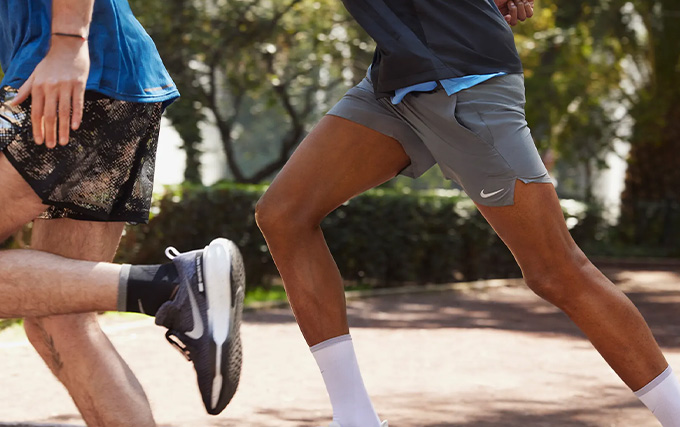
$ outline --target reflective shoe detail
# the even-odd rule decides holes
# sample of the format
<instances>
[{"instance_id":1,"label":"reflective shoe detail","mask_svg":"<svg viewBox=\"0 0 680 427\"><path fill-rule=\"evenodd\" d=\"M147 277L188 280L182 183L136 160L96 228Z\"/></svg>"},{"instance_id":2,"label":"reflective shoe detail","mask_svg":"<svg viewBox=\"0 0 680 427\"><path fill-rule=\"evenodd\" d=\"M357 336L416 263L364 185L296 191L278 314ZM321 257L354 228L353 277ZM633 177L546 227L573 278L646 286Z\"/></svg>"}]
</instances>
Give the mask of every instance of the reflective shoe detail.
<instances>
[{"instance_id":1,"label":"reflective shoe detail","mask_svg":"<svg viewBox=\"0 0 680 427\"><path fill-rule=\"evenodd\" d=\"M181 282L177 294L173 300L162 305L156 316L156 323L169 329L166 334L168 341L179 349L194 365L200 390L207 413L218 415L231 400L236 391L240 378L242 359L240 327L245 287L245 277L242 258L236 246L227 239L215 239L203 250L180 254L173 248L166 249L166 255L171 258L178 271Z\"/></svg>"}]
</instances>

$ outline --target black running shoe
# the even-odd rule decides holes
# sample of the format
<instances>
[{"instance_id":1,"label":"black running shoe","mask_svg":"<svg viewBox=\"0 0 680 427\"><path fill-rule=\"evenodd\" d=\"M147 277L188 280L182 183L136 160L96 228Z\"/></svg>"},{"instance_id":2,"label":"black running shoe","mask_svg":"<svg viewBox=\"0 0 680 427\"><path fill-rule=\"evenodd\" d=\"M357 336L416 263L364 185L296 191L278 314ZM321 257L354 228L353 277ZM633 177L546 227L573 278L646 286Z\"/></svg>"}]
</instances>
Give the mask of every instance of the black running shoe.
<instances>
[{"instance_id":1,"label":"black running shoe","mask_svg":"<svg viewBox=\"0 0 680 427\"><path fill-rule=\"evenodd\" d=\"M214 240L204 249L181 254L175 248L167 248L166 253L176 266L180 279L180 285L174 299L162 305L156 315L156 324L167 327L166 338L182 352L194 365L197 375L198 385L208 414L217 415L228 405L236 391L239 381L242 362L242 349L240 335L240 328L245 288L245 276L242 258L238 248L229 240L220 238Z\"/></svg>"}]
</instances>

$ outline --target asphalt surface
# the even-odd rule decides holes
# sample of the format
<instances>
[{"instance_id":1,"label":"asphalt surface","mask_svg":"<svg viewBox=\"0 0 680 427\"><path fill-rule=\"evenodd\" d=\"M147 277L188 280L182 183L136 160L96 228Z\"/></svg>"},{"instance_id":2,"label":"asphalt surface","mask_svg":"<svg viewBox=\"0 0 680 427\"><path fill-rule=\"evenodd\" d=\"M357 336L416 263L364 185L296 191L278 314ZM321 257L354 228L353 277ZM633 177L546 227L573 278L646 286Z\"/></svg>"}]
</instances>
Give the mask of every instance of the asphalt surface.
<instances>
[{"instance_id":1,"label":"asphalt surface","mask_svg":"<svg viewBox=\"0 0 680 427\"><path fill-rule=\"evenodd\" d=\"M659 424L622 383L564 315L526 290L521 281L511 280L473 289L412 294L408 293L353 300L349 304L353 338L367 387L380 414L389 420L392 427L495 426L600 426L651 427ZM231 426L248 427L327 426L331 412L321 377L288 309L272 309L246 313L243 333L245 359L240 390L230 405L220 417L206 416L196 388L192 366L166 343L162 331L147 317L107 315L101 319L114 344L140 379L150 399L159 425L177 427ZM80 426L84 425L64 388L55 380L16 327L0 333L0 420L3 427ZM680 372L680 268L673 266L648 270L611 269L606 272L624 289L646 317L671 364Z\"/></svg>"}]
</instances>

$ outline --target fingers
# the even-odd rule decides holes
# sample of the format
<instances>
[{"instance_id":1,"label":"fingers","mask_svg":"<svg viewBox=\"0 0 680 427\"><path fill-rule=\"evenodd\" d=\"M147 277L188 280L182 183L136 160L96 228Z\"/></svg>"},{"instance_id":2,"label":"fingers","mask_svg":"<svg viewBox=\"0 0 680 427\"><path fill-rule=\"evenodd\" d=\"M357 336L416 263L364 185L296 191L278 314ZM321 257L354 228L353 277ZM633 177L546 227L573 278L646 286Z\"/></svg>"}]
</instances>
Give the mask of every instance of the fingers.
<instances>
[{"instance_id":1,"label":"fingers","mask_svg":"<svg viewBox=\"0 0 680 427\"><path fill-rule=\"evenodd\" d=\"M497 7L503 16L505 16L508 12L508 5L507 7L508 0L494 0L495 3Z\"/></svg>"},{"instance_id":2,"label":"fingers","mask_svg":"<svg viewBox=\"0 0 680 427\"><path fill-rule=\"evenodd\" d=\"M505 17L505 18L509 25L513 26L517 25L518 9L514 1L515 0L512 0L508 2L508 13Z\"/></svg>"},{"instance_id":3,"label":"fingers","mask_svg":"<svg viewBox=\"0 0 680 427\"><path fill-rule=\"evenodd\" d=\"M36 67L29 79L20 89L12 104L16 105L31 96L31 115L34 140L36 144L43 144L49 148L68 144L71 130L76 130L81 126L84 106L84 98L90 63L87 45L82 43L69 43L69 40L57 43L53 40L48 53Z\"/></svg>"},{"instance_id":4,"label":"fingers","mask_svg":"<svg viewBox=\"0 0 680 427\"><path fill-rule=\"evenodd\" d=\"M534 3L533 0L509 0L507 4L508 9L508 13L504 16L506 21L509 25L513 26L517 25L518 22L522 21L522 22L534 15L533 8Z\"/></svg>"},{"instance_id":5,"label":"fingers","mask_svg":"<svg viewBox=\"0 0 680 427\"><path fill-rule=\"evenodd\" d=\"M517 14L517 19L520 21L525 21L527 18L525 4L526 6L526 0L515 0L516 4Z\"/></svg>"},{"instance_id":6,"label":"fingers","mask_svg":"<svg viewBox=\"0 0 680 427\"><path fill-rule=\"evenodd\" d=\"M68 144L70 136L70 129L77 130L81 124L84 104L84 91L82 85L68 86L61 88L56 84L46 84L36 85L27 90L32 99L31 106L31 117L34 142L39 145L45 144L47 148L54 148L58 144L63 146ZM11 101L13 105L21 102L16 99Z\"/></svg>"},{"instance_id":7,"label":"fingers","mask_svg":"<svg viewBox=\"0 0 680 427\"><path fill-rule=\"evenodd\" d=\"M32 99L31 104L31 118L34 141L36 144L41 145L44 141L43 123L44 107L44 95L41 89L36 88L32 91L31 96Z\"/></svg>"},{"instance_id":8,"label":"fingers","mask_svg":"<svg viewBox=\"0 0 680 427\"><path fill-rule=\"evenodd\" d=\"M79 128L82 120L83 115L85 86L83 84L75 85L72 97L72 110L71 125L71 129L75 131Z\"/></svg>"},{"instance_id":9,"label":"fingers","mask_svg":"<svg viewBox=\"0 0 680 427\"><path fill-rule=\"evenodd\" d=\"M26 82L22 85L18 91L17 95L14 99L9 102L10 106L17 106L28 98L31 94L33 83L34 78L33 73Z\"/></svg>"},{"instance_id":10,"label":"fingers","mask_svg":"<svg viewBox=\"0 0 680 427\"><path fill-rule=\"evenodd\" d=\"M44 129L44 140L47 148L53 148L56 146L57 136L57 123L58 95L57 89L55 85L46 85L44 101L44 115L43 119Z\"/></svg>"},{"instance_id":11,"label":"fingers","mask_svg":"<svg viewBox=\"0 0 680 427\"><path fill-rule=\"evenodd\" d=\"M67 88L60 93L58 104L58 143L63 146L68 144L70 133L71 111L71 88Z\"/></svg>"}]
</instances>

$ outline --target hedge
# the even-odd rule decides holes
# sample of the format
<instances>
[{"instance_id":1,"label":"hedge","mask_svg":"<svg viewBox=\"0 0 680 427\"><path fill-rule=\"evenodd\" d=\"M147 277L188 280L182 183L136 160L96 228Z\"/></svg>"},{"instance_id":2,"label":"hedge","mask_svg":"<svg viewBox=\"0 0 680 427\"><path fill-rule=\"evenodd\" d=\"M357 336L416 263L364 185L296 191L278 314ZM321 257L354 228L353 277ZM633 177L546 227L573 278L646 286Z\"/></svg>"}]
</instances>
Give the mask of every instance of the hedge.
<instances>
[{"instance_id":1,"label":"hedge","mask_svg":"<svg viewBox=\"0 0 680 427\"><path fill-rule=\"evenodd\" d=\"M377 189L356 197L333 212L322 224L328 244L345 279L378 286L391 286L402 283L431 283L503 277L517 277L521 274L511 254L478 212L469 198L454 190L420 191ZM175 246L180 252L202 247L218 235L232 240L240 247L244 257L249 285L267 285L278 274L253 215L256 203L267 187L221 183L210 187L184 186L174 188L155 202L150 223L127 228L118 253L118 261L133 263L164 263L164 251L167 246ZM574 201L563 201L563 209L569 225L578 234L579 227L588 223L584 206Z\"/></svg>"}]
</instances>

